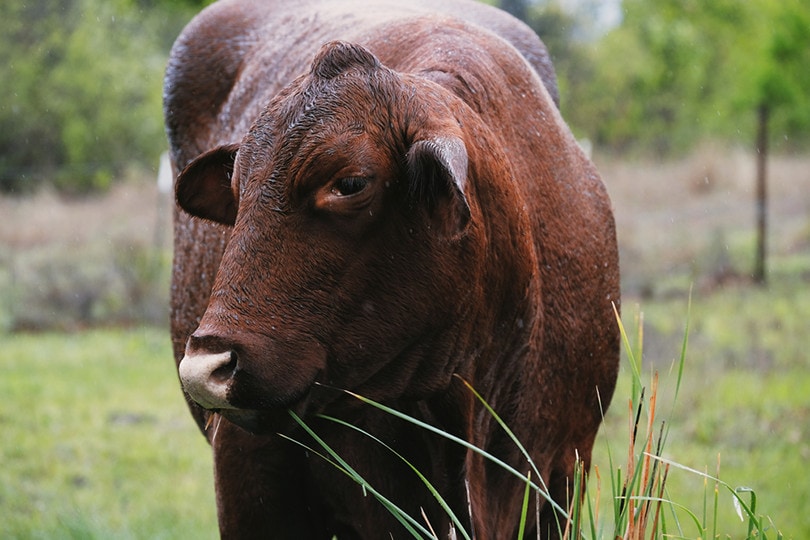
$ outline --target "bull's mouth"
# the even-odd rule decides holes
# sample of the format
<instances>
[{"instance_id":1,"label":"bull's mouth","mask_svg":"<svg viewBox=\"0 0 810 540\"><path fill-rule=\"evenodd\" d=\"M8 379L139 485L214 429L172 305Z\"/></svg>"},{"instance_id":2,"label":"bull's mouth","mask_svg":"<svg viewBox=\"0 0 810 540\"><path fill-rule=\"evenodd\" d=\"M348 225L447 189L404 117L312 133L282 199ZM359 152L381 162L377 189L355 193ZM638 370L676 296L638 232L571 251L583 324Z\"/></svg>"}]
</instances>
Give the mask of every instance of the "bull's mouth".
<instances>
[{"instance_id":1,"label":"bull's mouth","mask_svg":"<svg viewBox=\"0 0 810 540\"><path fill-rule=\"evenodd\" d=\"M334 389L314 383L298 396L287 401L282 405L273 405L268 407L252 408L248 405L244 407L234 407L209 409L214 413L218 414L246 431L256 435L264 435L276 433L289 434L296 430L300 425L294 420L292 413L301 418L319 413L325 404L335 399L341 393Z\"/></svg>"},{"instance_id":2,"label":"bull's mouth","mask_svg":"<svg viewBox=\"0 0 810 540\"><path fill-rule=\"evenodd\" d=\"M268 410L234 409L215 409L210 411L219 415L248 432L257 435L265 435L275 433L282 433L286 434L294 429L294 423L288 409Z\"/></svg>"},{"instance_id":3,"label":"bull's mouth","mask_svg":"<svg viewBox=\"0 0 810 540\"><path fill-rule=\"evenodd\" d=\"M318 405L333 400L317 382L325 376L327 361L326 348L317 340L307 335L278 341L259 333L229 331L223 332L215 326L203 323L188 340L185 354L178 365L178 373L182 386L188 397L203 408L214 412L231 423L251 433L262 434L277 432L288 433L298 426L288 411L292 411L302 418L318 412Z\"/></svg>"}]
</instances>

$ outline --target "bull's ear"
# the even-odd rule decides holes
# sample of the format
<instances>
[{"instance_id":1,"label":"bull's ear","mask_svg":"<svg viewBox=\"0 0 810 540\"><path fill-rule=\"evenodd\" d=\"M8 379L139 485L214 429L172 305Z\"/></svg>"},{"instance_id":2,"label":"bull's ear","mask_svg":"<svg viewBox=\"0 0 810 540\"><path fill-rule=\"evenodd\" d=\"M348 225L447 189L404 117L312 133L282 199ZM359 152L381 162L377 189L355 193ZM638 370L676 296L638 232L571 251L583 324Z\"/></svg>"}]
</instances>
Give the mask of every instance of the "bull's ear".
<instances>
[{"instance_id":1,"label":"bull's ear","mask_svg":"<svg viewBox=\"0 0 810 540\"><path fill-rule=\"evenodd\" d=\"M466 148L462 140L454 136L447 136L419 140L412 145L407 156L411 194L417 204L426 205L434 227L444 236L454 237L463 233L470 220L471 214L466 194L468 159Z\"/></svg>"},{"instance_id":2,"label":"bull's ear","mask_svg":"<svg viewBox=\"0 0 810 540\"><path fill-rule=\"evenodd\" d=\"M236 155L239 148L239 144L229 144L206 152L196 158L178 175L175 191L177 204L188 213L194 216L231 226L235 223L238 204L236 192L232 187L232 179Z\"/></svg>"}]
</instances>

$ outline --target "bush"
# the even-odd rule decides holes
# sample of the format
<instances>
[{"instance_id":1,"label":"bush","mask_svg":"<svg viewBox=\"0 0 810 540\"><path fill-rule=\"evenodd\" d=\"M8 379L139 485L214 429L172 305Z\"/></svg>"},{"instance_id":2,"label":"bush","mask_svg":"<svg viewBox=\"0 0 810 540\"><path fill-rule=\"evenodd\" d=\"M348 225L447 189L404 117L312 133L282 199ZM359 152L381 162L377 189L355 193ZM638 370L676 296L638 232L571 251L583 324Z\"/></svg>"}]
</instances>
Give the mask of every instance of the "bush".
<instances>
[{"instance_id":1,"label":"bush","mask_svg":"<svg viewBox=\"0 0 810 540\"><path fill-rule=\"evenodd\" d=\"M7 303L0 314L0 325L11 331L71 330L100 326L146 324L165 326L168 320L168 286L169 252L155 252L149 246L133 243L111 246L96 246L80 250L68 248L55 252L51 250L29 253L10 264L7 273L0 281L0 290L7 289Z\"/></svg>"},{"instance_id":2,"label":"bush","mask_svg":"<svg viewBox=\"0 0 810 540\"><path fill-rule=\"evenodd\" d=\"M61 192L80 193L104 189L131 164L149 165L155 162L166 144L162 123L162 78L168 50L174 38L194 11L173 2L166 7L146 9L129 0L34 0L25 3L5 2L0 5L0 91L8 100L0 112L0 192L29 192L41 184L54 184Z\"/></svg>"}]
</instances>

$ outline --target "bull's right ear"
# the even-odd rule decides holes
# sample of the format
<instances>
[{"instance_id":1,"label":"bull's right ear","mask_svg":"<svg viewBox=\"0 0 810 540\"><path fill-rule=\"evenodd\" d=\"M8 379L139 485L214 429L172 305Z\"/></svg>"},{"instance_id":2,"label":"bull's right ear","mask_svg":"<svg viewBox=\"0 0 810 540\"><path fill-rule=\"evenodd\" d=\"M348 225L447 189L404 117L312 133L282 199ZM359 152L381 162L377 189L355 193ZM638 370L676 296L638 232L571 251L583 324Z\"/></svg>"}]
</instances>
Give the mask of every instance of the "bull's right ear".
<instances>
[{"instance_id":1,"label":"bull's right ear","mask_svg":"<svg viewBox=\"0 0 810 540\"><path fill-rule=\"evenodd\" d=\"M460 138L453 136L440 136L421 140L414 143L408 152L407 159L410 176L410 185L411 195L418 201L426 205L432 221L442 236L452 238L463 234L472 217L466 194L468 157L464 142Z\"/></svg>"},{"instance_id":2,"label":"bull's right ear","mask_svg":"<svg viewBox=\"0 0 810 540\"><path fill-rule=\"evenodd\" d=\"M238 208L238 191L232 188L232 179L236 155L239 148L239 144L229 144L206 152L196 158L184 168L177 178L175 192L177 204L188 213L194 216L226 225L233 226Z\"/></svg>"}]
</instances>

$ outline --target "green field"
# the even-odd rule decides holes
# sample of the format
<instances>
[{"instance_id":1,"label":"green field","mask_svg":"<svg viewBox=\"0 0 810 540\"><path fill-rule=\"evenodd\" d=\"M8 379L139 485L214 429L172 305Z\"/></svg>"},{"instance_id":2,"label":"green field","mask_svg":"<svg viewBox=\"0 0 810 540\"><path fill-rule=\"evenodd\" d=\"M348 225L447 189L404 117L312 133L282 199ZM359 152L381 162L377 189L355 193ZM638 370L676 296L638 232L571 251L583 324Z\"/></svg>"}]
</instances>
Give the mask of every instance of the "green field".
<instances>
[{"instance_id":1,"label":"green field","mask_svg":"<svg viewBox=\"0 0 810 540\"><path fill-rule=\"evenodd\" d=\"M217 535L209 452L184 406L173 369L166 330L165 329L100 330L71 334L5 334L0 355L0 391L4 397L0 415L3 437L0 449L0 538L209 538ZM805 321L810 320L810 290L800 278L778 275L770 289L733 287L709 294L693 293L690 338L683 382L674 410L670 409L677 374L669 372L679 355L687 311L687 297L647 302L643 307L645 335L645 372L660 371L659 419L666 419L670 432L665 458L714 475L718 453L721 460L720 477L731 485L752 487L758 495L758 513L770 516L787 538L810 538L810 487L805 470L810 451L810 375L805 366L810 342ZM631 378L625 361L618 391L594 455L606 493L609 480L608 446L615 465L623 465L627 451L627 409ZM702 478L686 471L671 471L668 496L701 516L707 489ZM718 527L721 537L744 538L747 528L735 514L730 494L720 491ZM629 330L633 328L636 306L625 304L624 321ZM697 531L683 523L684 537L697 537ZM610 534L609 515L600 520L606 536Z\"/></svg>"},{"instance_id":2,"label":"green field","mask_svg":"<svg viewBox=\"0 0 810 540\"><path fill-rule=\"evenodd\" d=\"M186 410L175 375L167 331L154 329L93 331L75 334L3 335L0 351L0 393L3 397L0 409L0 538L216 538L216 523L209 449Z\"/></svg>"},{"instance_id":3,"label":"green field","mask_svg":"<svg viewBox=\"0 0 810 540\"><path fill-rule=\"evenodd\" d=\"M657 370L660 378L655 432L664 420L669 433L663 457L713 476L717 475L730 486L752 488L757 496L757 514L770 518L774 524L767 537L775 539L777 529L787 538L810 538L810 488L806 467L810 453L810 373L807 369L807 356L810 345L807 323L810 318L810 292L806 277L798 278L794 272L776 273L768 290L745 285L728 287L712 293L693 292L689 336L681 385L676 398L678 362L688 313L688 294L667 300L646 301L642 306L626 304L623 318L630 331L636 314L643 313L644 382ZM611 448L614 464L625 467L629 429L628 399L631 394L631 369L625 360L614 400L594 454L594 461L606 483L607 448ZM704 477L673 467L668 478L668 498L687 507L706 523L714 522L713 482L704 485ZM730 492L720 488L717 515L719 538L746 538L747 526L737 515ZM699 536L680 513L685 538Z\"/></svg>"},{"instance_id":4,"label":"green field","mask_svg":"<svg viewBox=\"0 0 810 540\"><path fill-rule=\"evenodd\" d=\"M45 192L30 198L0 198L0 214L9 225L0 230L0 538L216 538L210 451L187 412L173 368L167 328L161 327L168 314L169 201L158 197L152 182L134 181L120 185L100 198L64 199ZM787 538L810 538L810 486L806 469L810 455L810 158L784 156L771 163L769 287L756 288L747 281L753 250L752 160L745 152L708 149L689 159L671 163L632 163L603 159L598 163L614 202L622 260L624 324L633 335L635 313L644 312L643 381L656 369L661 376L657 421L665 419L669 435L663 456L686 466L714 475L720 455L720 476L731 485L754 488L758 496L757 514L770 516ZM610 488L609 444L615 466L626 467L631 376L625 359L616 395L593 455L602 483L600 537L611 537L608 495ZM668 478L668 497L689 508L706 523L712 523L714 486L693 473L672 469ZM730 494L721 490L718 501L719 537L744 538L748 528L736 515ZM683 381L673 410L672 401L677 374L669 372L680 356L690 287L694 287ZM697 530L683 519L683 537L696 538ZM131 328L86 330L100 325Z\"/></svg>"}]
</instances>

